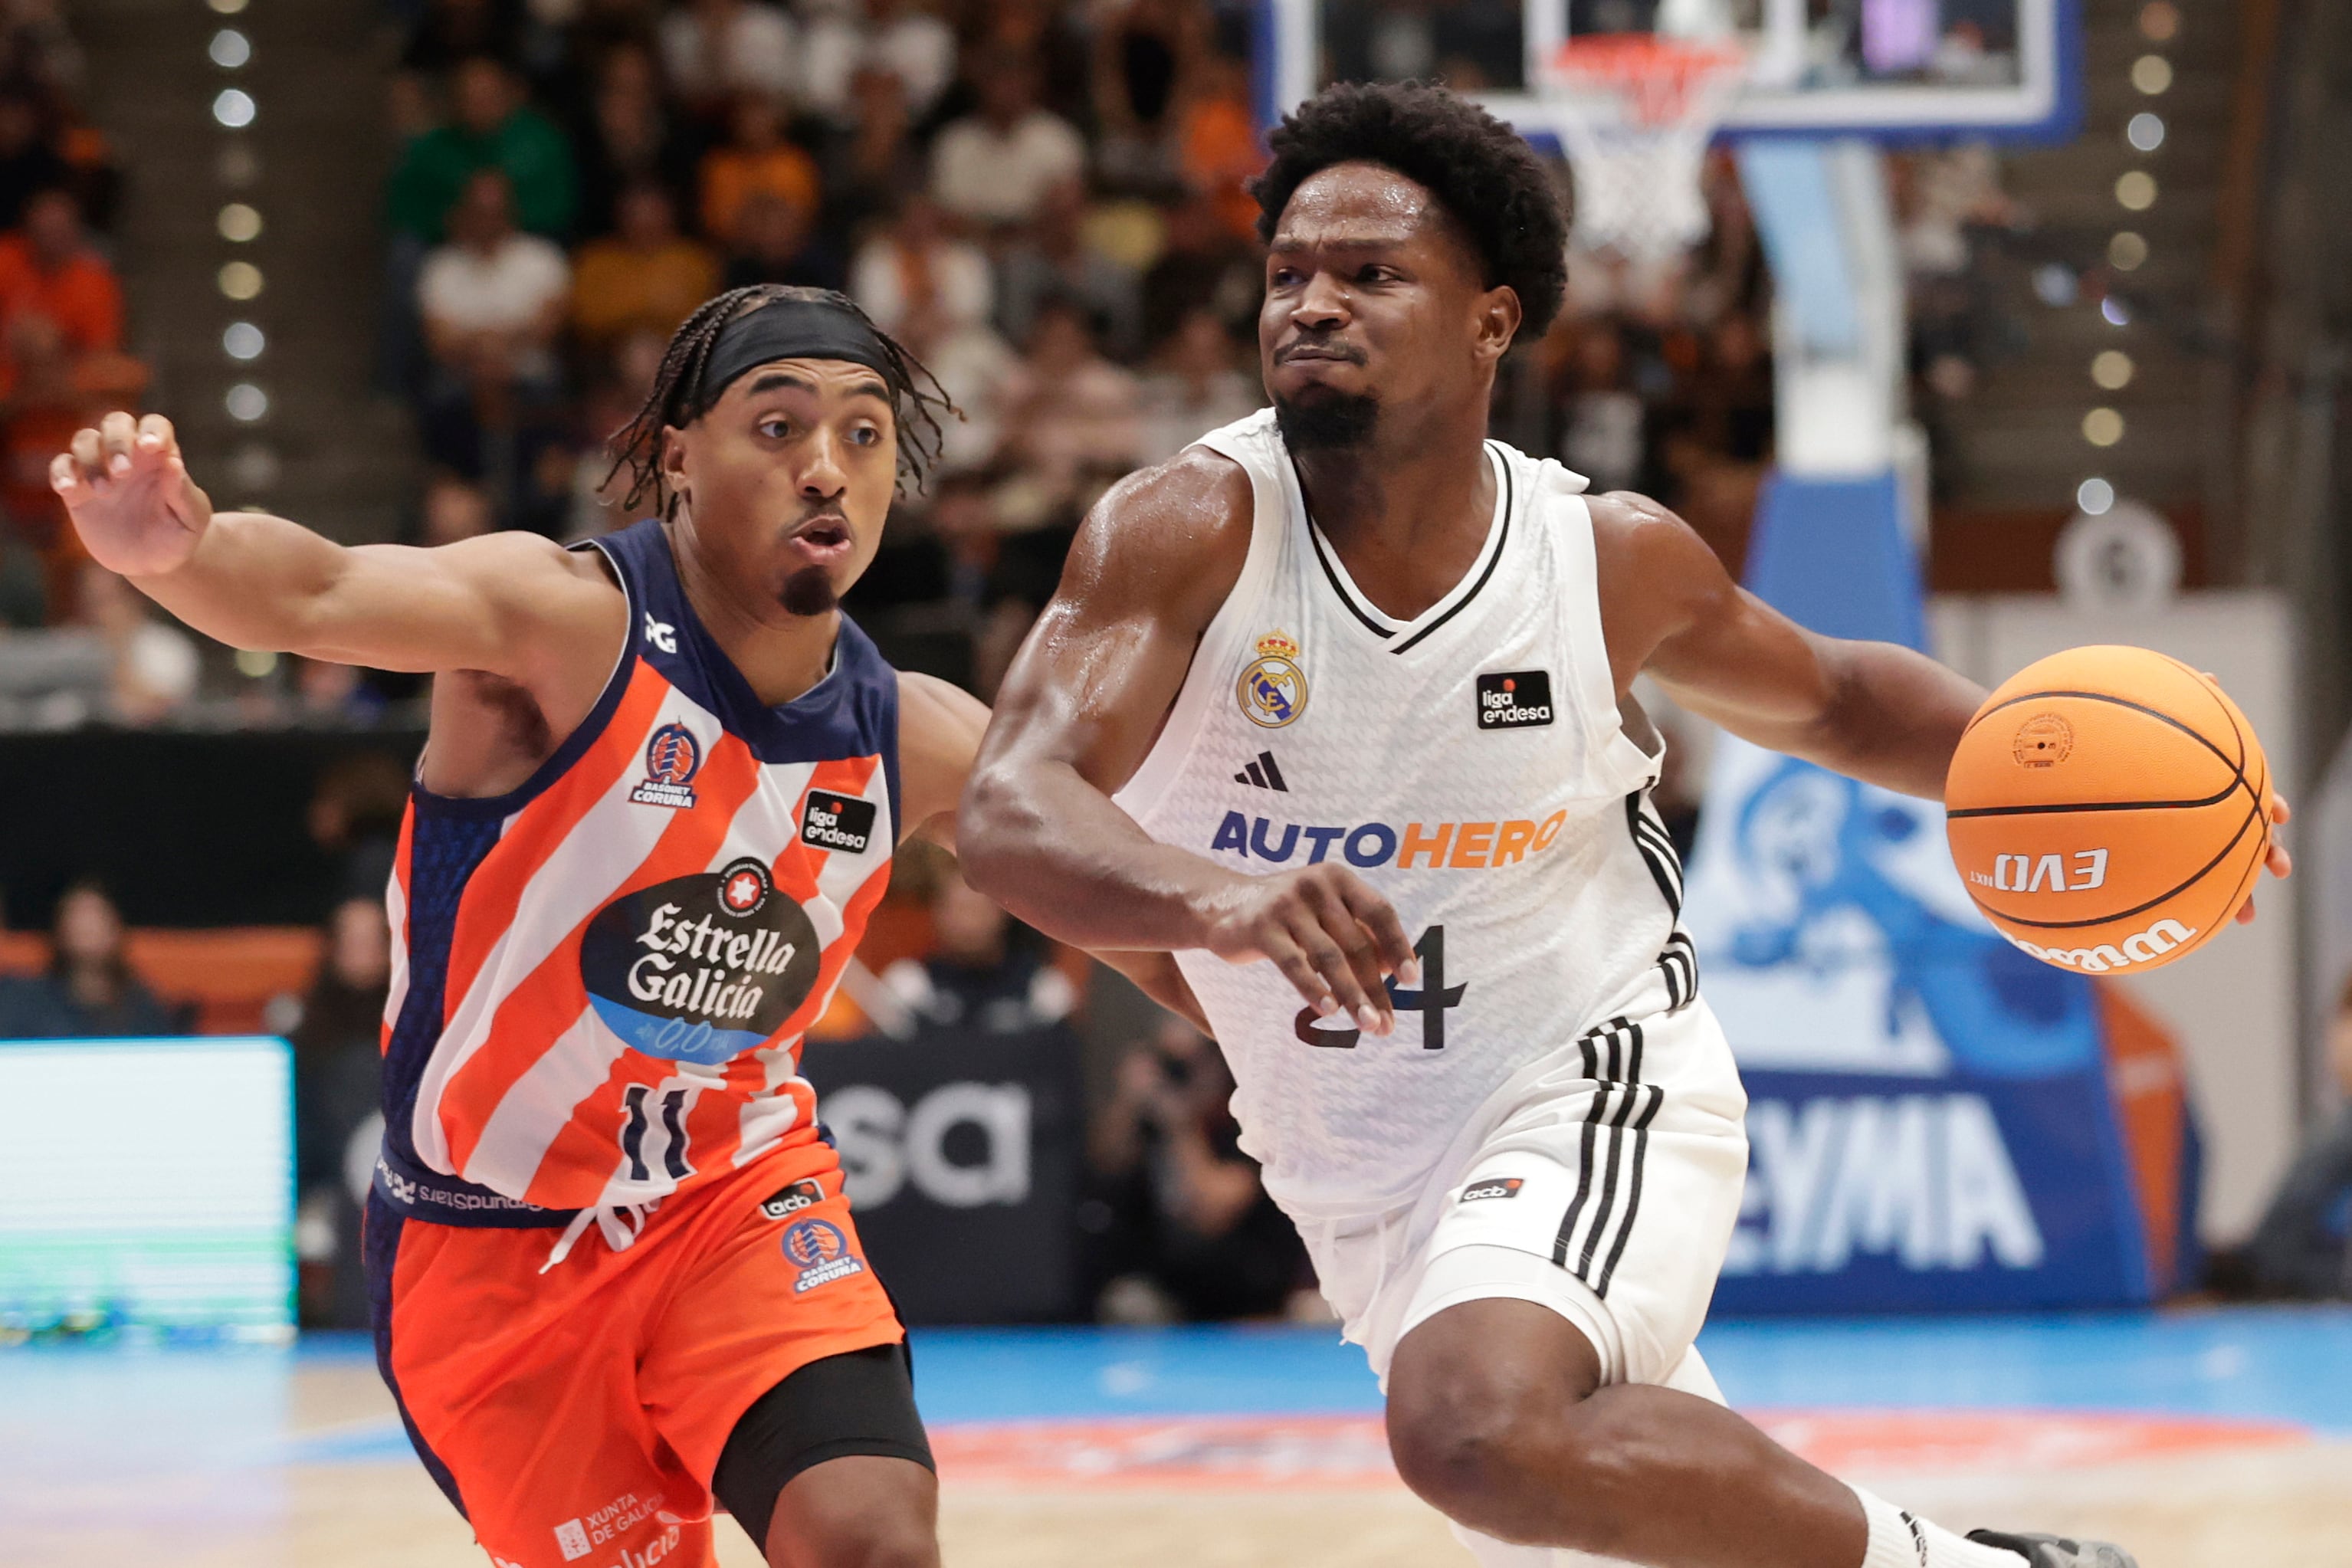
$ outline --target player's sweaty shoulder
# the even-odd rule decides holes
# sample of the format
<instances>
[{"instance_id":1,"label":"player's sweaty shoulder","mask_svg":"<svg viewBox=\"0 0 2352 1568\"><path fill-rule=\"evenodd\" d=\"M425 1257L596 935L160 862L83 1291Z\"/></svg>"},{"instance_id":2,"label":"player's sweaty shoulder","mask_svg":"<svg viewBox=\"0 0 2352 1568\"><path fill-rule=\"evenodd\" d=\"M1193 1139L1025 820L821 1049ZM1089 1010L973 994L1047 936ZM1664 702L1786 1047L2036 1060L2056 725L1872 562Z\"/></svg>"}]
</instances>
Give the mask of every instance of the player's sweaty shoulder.
<instances>
[{"instance_id":1,"label":"player's sweaty shoulder","mask_svg":"<svg viewBox=\"0 0 2352 1568\"><path fill-rule=\"evenodd\" d=\"M1160 625L1205 628L1238 581L1249 550L1254 507L1251 482L1237 462L1196 446L1162 463L1130 474L1096 503L1074 544L1057 597L1059 606L1087 619L1122 619L1147 613Z\"/></svg>"},{"instance_id":2,"label":"player's sweaty shoulder","mask_svg":"<svg viewBox=\"0 0 2352 1568\"><path fill-rule=\"evenodd\" d=\"M1701 616L1720 611L1735 586L1708 544L1676 512L1650 498L1633 492L1617 491L1588 498L1593 532L1598 596L1612 669L1622 690L1657 647Z\"/></svg>"}]
</instances>

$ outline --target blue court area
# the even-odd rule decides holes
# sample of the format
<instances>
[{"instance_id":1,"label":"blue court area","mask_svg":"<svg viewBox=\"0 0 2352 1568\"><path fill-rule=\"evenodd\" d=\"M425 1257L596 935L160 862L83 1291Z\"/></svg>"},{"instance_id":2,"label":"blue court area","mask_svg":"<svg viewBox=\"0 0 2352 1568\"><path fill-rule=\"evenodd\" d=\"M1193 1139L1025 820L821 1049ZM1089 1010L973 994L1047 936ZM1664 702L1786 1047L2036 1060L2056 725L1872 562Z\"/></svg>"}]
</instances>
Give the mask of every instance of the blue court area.
<instances>
[{"instance_id":1,"label":"blue court area","mask_svg":"<svg viewBox=\"0 0 2352 1568\"><path fill-rule=\"evenodd\" d=\"M1758 1409L1958 1410L2106 1412L2284 1423L2326 1436L2352 1436L2352 1308L2263 1308L2127 1315L1731 1322L1710 1327L1701 1344L1734 1404ZM397 1425L387 1417L316 1426L299 1418L297 1391L306 1368L364 1369L372 1352L360 1336L313 1336L296 1348L25 1347L0 1352L0 1458L18 1476L76 1471L99 1456L116 1472L382 1460L408 1452ZM1272 1326L1128 1331L1070 1329L923 1330L916 1335L918 1392L933 1424L1192 1415L1370 1414L1380 1397L1360 1352L1324 1329Z\"/></svg>"}]
</instances>

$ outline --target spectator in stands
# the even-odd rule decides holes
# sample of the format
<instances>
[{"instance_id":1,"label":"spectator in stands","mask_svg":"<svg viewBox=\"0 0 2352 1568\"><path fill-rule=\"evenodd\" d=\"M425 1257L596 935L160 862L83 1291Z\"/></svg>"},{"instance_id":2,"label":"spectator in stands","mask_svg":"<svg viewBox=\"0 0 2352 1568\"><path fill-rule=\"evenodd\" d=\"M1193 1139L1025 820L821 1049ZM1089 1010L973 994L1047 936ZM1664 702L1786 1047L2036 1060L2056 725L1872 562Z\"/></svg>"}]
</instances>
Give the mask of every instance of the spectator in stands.
<instances>
[{"instance_id":1,"label":"spectator in stands","mask_svg":"<svg viewBox=\"0 0 2352 1568\"><path fill-rule=\"evenodd\" d=\"M1167 211L1164 247L1142 276L1142 332L1148 349L1160 345L1193 310L1205 307L1213 310L1229 327L1253 323L1263 289L1262 268L1252 242L1239 237L1225 226L1216 199L1204 194L1195 195Z\"/></svg>"},{"instance_id":2,"label":"spectator in stands","mask_svg":"<svg viewBox=\"0 0 2352 1568\"><path fill-rule=\"evenodd\" d=\"M42 107L37 97L22 89L0 90L0 228L15 228L23 219L26 209L36 193L65 186L69 181L69 167L51 140Z\"/></svg>"},{"instance_id":3,"label":"spectator in stands","mask_svg":"<svg viewBox=\"0 0 2352 1568\"><path fill-rule=\"evenodd\" d=\"M1002 1034L1024 1032L1059 1022L1069 1015L1076 1003L1075 989L1060 971L1042 963L1030 947L1013 942L1012 917L950 871L942 878L930 903L936 945L928 958L901 960L887 967L881 979L916 1016L931 1024Z\"/></svg>"},{"instance_id":4,"label":"spectator in stands","mask_svg":"<svg viewBox=\"0 0 2352 1568\"><path fill-rule=\"evenodd\" d=\"M2256 1284L2266 1292L2302 1298L2352 1298L2352 982L2340 995L2328 1034L2329 1061L2343 1103L2335 1121L2311 1139L2284 1176L2247 1250Z\"/></svg>"},{"instance_id":5,"label":"spectator in stands","mask_svg":"<svg viewBox=\"0 0 2352 1568\"><path fill-rule=\"evenodd\" d=\"M509 184L514 218L526 232L559 238L571 231L577 204L576 176L569 144L556 124L524 101L521 84L509 68L495 58L478 55L458 64L452 81L453 120L410 140L391 181L389 219L394 230L429 245L445 237L447 218L474 174L487 169L501 172Z\"/></svg>"},{"instance_id":6,"label":"spectator in stands","mask_svg":"<svg viewBox=\"0 0 2352 1568\"><path fill-rule=\"evenodd\" d=\"M1074 177L1050 189L1024 238L1006 250L996 269L996 322L1009 342L1027 342L1040 303L1055 294L1078 301L1104 328L1105 347L1115 359L1131 360L1140 348L1140 313L1136 274L1087 245L1084 230L1087 205L1083 184Z\"/></svg>"},{"instance_id":7,"label":"spectator in stands","mask_svg":"<svg viewBox=\"0 0 2352 1568\"><path fill-rule=\"evenodd\" d=\"M1257 209L1244 183L1264 167L1267 158L1259 140L1246 63L1228 56L1200 49L1180 83L1174 150L1178 172L1186 188L1211 200L1228 235L1246 246L1254 241Z\"/></svg>"},{"instance_id":8,"label":"spectator in stands","mask_svg":"<svg viewBox=\"0 0 2352 1568\"><path fill-rule=\"evenodd\" d=\"M398 837L408 803L411 772L399 758L381 750L362 750L339 754L320 768L307 810L305 826L311 840L337 866L333 900L369 899L382 901L392 872Z\"/></svg>"},{"instance_id":9,"label":"spectator in stands","mask_svg":"<svg viewBox=\"0 0 2352 1568\"><path fill-rule=\"evenodd\" d=\"M658 183L669 192L677 212L693 212L698 181L695 153L688 139L674 124L662 100L660 80L651 52L640 45L624 45L604 55L593 96L573 137L581 187L579 232L589 238L612 232L616 221L615 207L620 193L644 182Z\"/></svg>"},{"instance_id":10,"label":"spectator in stands","mask_svg":"<svg viewBox=\"0 0 2352 1568\"><path fill-rule=\"evenodd\" d=\"M68 615L77 599L76 579L86 557L47 478L47 465L86 421L92 405L76 382L74 363L57 321L34 310L6 321L0 344L0 387L5 387L5 424L0 424L0 507L5 507L7 529L40 565L40 596L59 619Z\"/></svg>"},{"instance_id":11,"label":"spectator in stands","mask_svg":"<svg viewBox=\"0 0 2352 1568\"><path fill-rule=\"evenodd\" d=\"M0 237L0 322L11 322L26 314L40 314L55 323L66 350L75 356L120 351L124 326L121 289L110 265L89 244L74 195L57 188L34 195L25 208L21 227Z\"/></svg>"},{"instance_id":12,"label":"spectator in stands","mask_svg":"<svg viewBox=\"0 0 2352 1568\"><path fill-rule=\"evenodd\" d=\"M442 77L470 58L488 58L517 69L520 68L526 13L522 0L425 0L423 13L412 29L402 51L401 68L432 78Z\"/></svg>"},{"instance_id":13,"label":"spectator in stands","mask_svg":"<svg viewBox=\"0 0 2352 1568\"><path fill-rule=\"evenodd\" d=\"M94 879L82 879L69 885L56 906L51 936L51 962L44 975L0 990L0 1038L117 1037L181 1034L185 1031L131 970L125 952L125 933L120 912L105 887Z\"/></svg>"},{"instance_id":14,"label":"spectator in stands","mask_svg":"<svg viewBox=\"0 0 2352 1568\"><path fill-rule=\"evenodd\" d=\"M454 543L493 531L496 522L495 510L489 496L479 487L448 472L436 473L426 485L420 514L420 544L430 548Z\"/></svg>"},{"instance_id":15,"label":"spectator in stands","mask_svg":"<svg viewBox=\"0 0 2352 1568\"><path fill-rule=\"evenodd\" d=\"M1241 1152L1229 1104L1234 1085L1214 1044L1171 1018L1152 1041L1132 1050L1119 1065L1113 1097L1095 1119L1089 1133L1089 1194L1080 1206L1080 1225L1090 1233L1098 1315L1108 1321L1163 1321L1172 1317L1210 1320L1282 1313L1309 1280L1303 1247L1289 1222L1264 1192L1255 1163Z\"/></svg>"},{"instance_id":16,"label":"spectator in stands","mask_svg":"<svg viewBox=\"0 0 2352 1568\"><path fill-rule=\"evenodd\" d=\"M908 191L898 204L895 216L860 248L850 270L850 294L883 330L899 337L929 336L985 323L993 300L993 278L986 257L977 247L950 234L940 205L923 191Z\"/></svg>"},{"instance_id":17,"label":"spectator in stands","mask_svg":"<svg viewBox=\"0 0 2352 1568\"><path fill-rule=\"evenodd\" d=\"M659 35L664 68L671 89L698 114L714 117L740 94L751 93L786 99L798 88L798 33L791 16L780 7L759 0L687 0L663 18Z\"/></svg>"},{"instance_id":18,"label":"spectator in stands","mask_svg":"<svg viewBox=\"0 0 2352 1568\"><path fill-rule=\"evenodd\" d=\"M717 290L719 264L708 247L680 235L669 194L657 183L640 183L625 191L618 203L618 232L581 247L574 263L572 304L572 327L582 347L591 353L605 351L632 331L670 332Z\"/></svg>"},{"instance_id":19,"label":"spectator in stands","mask_svg":"<svg viewBox=\"0 0 2352 1568\"><path fill-rule=\"evenodd\" d=\"M748 92L737 100L729 120L730 140L704 155L700 167L700 213L703 233L721 247L735 243L740 209L753 193L767 193L792 202L812 216L817 211L821 197L818 168L809 153L784 139L782 102L772 93Z\"/></svg>"},{"instance_id":20,"label":"spectator in stands","mask_svg":"<svg viewBox=\"0 0 2352 1568\"><path fill-rule=\"evenodd\" d=\"M195 642L187 632L159 618L152 602L119 576L90 562L80 566L78 623L96 631L110 650L113 668L110 696L113 719L131 725L147 725L165 718L195 695L202 662Z\"/></svg>"},{"instance_id":21,"label":"spectator in stands","mask_svg":"<svg viewBox=\"0 0 2352 1568\"><path fill-rule=\"evenodd\" d=\"M1006 455L1034 468L1050 490L1075 499L1077 480L1086 476L1118 477L1136 466L1143 440L1138 378L1099 353L1094 327L1082 304L1059 296L1045 302L1038 312L1025 354L1002 393Z\"/></svg>"},{"instance_id":22,"label":"spectator in stands","mask_svg":"<svg viewBox=\"0 0 2352 1568\"><path fill-rule=\"evenodd\" d=\"M850 4L823 12L809 26L803 47L802 97L805 105L838 122L851 121L858 111L853 81L861 69L887 73L899 84L908 113L917 121L926 116L954 78L957 51L954 33L941 19L903 0L850 0Z\"/></svg>"},{"instance_id":23,"label":"spectator in stands","mask_svg":"<svg viewBox=\"0 0 2352 1568\"><path fill-rule=\"evenodd\" d=\"M430 458L467 476L487 477L509 509L518 504L524 461L517 441L561 393L555 347L565 316L572 277L563 252L541 237L518 232L513 222L508 180L496 169L482 169L468 179L446 225L452 238L427 257L418 280L417 301L435 369L425 408L424 442ZM503 463L489 450L492 444L508 453Z\"/></svg>"},{"instance_id":24,"label":"spectator in stands","mask_svg":"<svg viewBox=\"0 0 2352 1568\"><path fill-rule=\"evenodd\" d=\"M1577 325L1559 392L1560 421L1559 458L1568 468L1589 478L1593 492L1633 489L1643 474L1645 412L1642 398L1633 390L1623 339L1615 322L1604 317Z\"/></svg>"},{"instance_id":25,"label":"spectator in stands","mask_svg":"<svg viewBox=\"0 0 2352 1568\"><path fill-rule=\"evenodd\" d=\"M1115 189L1158 195L1174 188L1178 180L1172 132L1178 80L1206 44L1207 15L1197 0L1116 0L1097 12L1094 27L1093 103L1099 165L1105 183Z\"/></svg>"},{"instance_id":26,"label":"spectator in stands","mask_svg":"<svg viewBox=\"0 0 2352 1568\"><path fill-rule=\"evenodd\" d=\"M814 215L789 199L763 191L751 194L738 214L734 246L726 264L722 285L730 289L765 282L842 290L846 281L845 263L830 240L812 221Z\"/></svg>"},{"instance_id":27,"label":"spectator in stands","mask_svg":"<svg viewBox=\"0 0 2352 1568\"><path fill-rule=\"evenodd\" d=\"M974 59L970 76L979 100L979 113L952 121L940 132L933 146L930 185L933 196L946 210L979 225L997 226L1024 225L1034 219L1051 189L1085 174L1087 154L1082 137L1069 122L1038 104L1038 63L1030 56L999 51Z\"/></svg>"},{"instance_id":28,"label":"spectator in stands","mask_svg":"<svg viewBox=\"0 0 2352 1568\"><path fill-rule=\"evenodd\" d=\"M371 1161L381 1098L380 1034L388 994L390 934L381 895L343 899L326 921L323 959L318 976L283 1031L294 1051L298 1237L319 1238L300 1250L305 1266L302 1271L302 1321L315 1326L364 1326L366 1301L348 1252L356 1241L358 1213L350 1190L349 1173Z\"/></svg>"},{"instance_id":29,"label":"spectator in stands","mask_svg":"<svg viewBox=\"0 0 2352 1568\"><path fill-rule=\"evenodd\" d=\"M855 125L847 137L835 137L827 146L824 184L827 201L826 225L836 234L849 235L872 219L887 216L901 193L920 190L928 175L925 162L912 134L913 123L903 82L895 73L868 67L854 74L850 89L855 107Z\"/></svg>"},{"instance_id":30,"label":"spectator in stands","mask_svg":"<svg viewBox=\"0 0 2352 1568\"><path fill-rule=\"evenodd\" d=\"M905 194L893 217L861 247L850 268L848 293L887 331L898 339L939 380L964 417L948 422L942 434L942 468L984 465L997 453L999 390L1015 363L1012 352L988 323L993 280L986 257L977 247L950 235L940 207L919 188Z\"/></svg>"},{"instance_id":31,"label":"spectator in stands","mask_svg":"<svg viewBox=\"0 0 2352 1568\"><path fill-rule=\"evenodd\" d=\"M1234 340L1214 310L1203 305L1188 314L1158 354L1154 368L1142 378L1139 392L1141 431L1138 460L1148 465L1171 458L1206 432L1243 417L1265 405L1258 378L1239 369Z\"/></svg>"}]
</instances>

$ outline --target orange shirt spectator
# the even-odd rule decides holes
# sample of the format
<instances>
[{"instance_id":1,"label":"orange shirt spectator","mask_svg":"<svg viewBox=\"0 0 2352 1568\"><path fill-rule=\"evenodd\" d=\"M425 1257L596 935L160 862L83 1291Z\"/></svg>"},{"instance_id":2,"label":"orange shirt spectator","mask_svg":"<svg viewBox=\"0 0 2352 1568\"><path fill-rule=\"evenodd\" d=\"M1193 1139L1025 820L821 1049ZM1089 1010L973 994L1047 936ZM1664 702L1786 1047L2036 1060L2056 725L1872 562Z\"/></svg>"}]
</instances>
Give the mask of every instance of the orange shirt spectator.
<instances>
[{"instance_id":1,"label":"orange shirt spectator","mask_svg":"<svg viewBox=\"0 0 2352 1568\"><path fill-rule=\"evenodd\" d=\"M770 194L790 202L804 215L814 215L821 196L821 184L816 163L805 152L783 139L781 106L771 98L752 93L739 100L731 119L731 141L704 155L700 167L700 214L704 233L716 244L730 247L737 237L740 215L746 201L755 193Z\"/></svg>"},{"instance_id":2,"label":"orange shirt spectator","mask_svg":"<svg viewBox=\"0 0 2352 1568\"><path fill-rule=\"evenodd\" d=\"M659 184L640 184L625 190L616 204L617 233L584 246L574 258L572 318L576 332L590 346L602 347L639 330L667 335L717 290L720 272L715 257L704 247L678 234L670 197Z\"/></svg>"},{"instance_id":3,"label":"orange shirt spectator","mask_svg":"<svg viewBox=\"0 0 2352 1568\"><path fill-rule=\"evenodd\" d=\"M1248 102L1246 79L1237 63L1213 56L1198 65L1179 115L1177 138L1179 167L1190 189L1211 195L1228 228L1242 238L1255 239L1258 206L1242 184L1267 163Z\"/></svg>"},{"instance_id":4,"label":"orange shirt spectator","mask_svg":"<svg viewBox=\"0 0 2352 1568\"><path fill-rule=\"evenodd\" d=\"M120 349L123 330L123 303L120 285L110 265L88 246L76 200L64 191L47 191L36 195L27 205L22 228L0 237L0 319L11 320L26 313L43 314L58 325L66 348L76 354Z\"/></svg>"}]
</instances>

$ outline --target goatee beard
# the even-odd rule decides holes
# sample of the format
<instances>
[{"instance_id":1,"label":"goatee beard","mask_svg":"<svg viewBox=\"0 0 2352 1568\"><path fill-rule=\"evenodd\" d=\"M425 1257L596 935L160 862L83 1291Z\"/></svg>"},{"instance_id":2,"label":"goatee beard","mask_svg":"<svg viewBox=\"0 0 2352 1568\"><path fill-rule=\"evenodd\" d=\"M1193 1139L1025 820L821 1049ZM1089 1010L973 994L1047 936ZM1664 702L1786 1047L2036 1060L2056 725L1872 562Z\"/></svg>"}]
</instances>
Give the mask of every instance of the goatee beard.
<instances>
[{"instance_id":1,"label":"goatee beard","mask_svg":"<svg viewBox=\"0 0 2352 1568\"><path fill-rule=\"evenodd\" d=\"M787 580L778 596L780 605L789 615L803 617L818 617L838 609L839 600L826 569L812 564L793 573Z\"/></svg>"},{"instance_id":2,"label":"goatee beard","mask_svg":"<svg viewBox=\"0 0 2352 1568\"><path fill-rule=\"evenodd\" d=\"M1287 447L1293 451L1358 448L1370 444L1381 409L1377 398L1368 394L1325 393L1309 404L1276 397L1275 403L1278 427Z\"/></svg>"}]
</instances>

